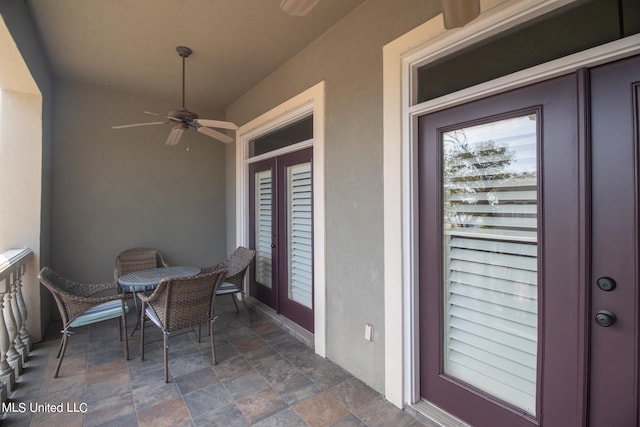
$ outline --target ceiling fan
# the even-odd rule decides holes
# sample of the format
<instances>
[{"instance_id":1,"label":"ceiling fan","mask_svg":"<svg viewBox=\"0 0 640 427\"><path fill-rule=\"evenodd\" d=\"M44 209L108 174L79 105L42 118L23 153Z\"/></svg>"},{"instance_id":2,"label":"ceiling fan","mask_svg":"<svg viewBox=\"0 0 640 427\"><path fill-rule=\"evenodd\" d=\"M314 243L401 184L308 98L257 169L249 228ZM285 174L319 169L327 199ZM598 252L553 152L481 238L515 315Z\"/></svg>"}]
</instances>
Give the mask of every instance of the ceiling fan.
<instances>
[{"instance_id":1,"label":"ceiling fan","mask_svg":"<svg viewBox=\"0 0 640 427\"><path fill-rule=\"evenodd\" d=\"M223 142L226 143L232 142L234 139L223 133L212 128L236 130L237 126L231 122L207 119L200 119L197 114L188 110L185 106L185 59L193 52L190 48L183 46L177 46L176 50L182 59L182 107L181 109L168 112L166 116L167 121L150 122L113 126L112 129L118 129L143 126L166 124L174 124L166 141L166 145L174 145L178 143L184 131L190 128L194 128L199 132ZM162 115L145 111L144 113L157 116Z\"/></svg>"}]
</instances>

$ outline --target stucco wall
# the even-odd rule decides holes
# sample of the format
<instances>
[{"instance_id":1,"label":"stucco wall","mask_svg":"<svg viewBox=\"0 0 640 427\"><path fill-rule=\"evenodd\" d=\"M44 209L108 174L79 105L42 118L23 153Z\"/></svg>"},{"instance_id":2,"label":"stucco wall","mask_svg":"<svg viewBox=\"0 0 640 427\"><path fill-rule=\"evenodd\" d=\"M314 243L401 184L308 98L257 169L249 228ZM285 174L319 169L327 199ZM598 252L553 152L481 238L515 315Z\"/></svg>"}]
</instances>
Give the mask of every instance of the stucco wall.
<instances>
[{"instance_id":1,"label":"stucco wall","mask_svg":"<svg viewBox=\"0 0 640 427\"><path fill-rule=\"evenodd\" d=\"M225 208L225 149L224 144L192 130L186 131L179 145L167 146L165 141L170 130L170 125L150 126L113 130L112 125L157 121L155 117L144 115L143 110L164 113L176 107L174 102L118 93L106 88L59 81L56 86L54 124L52 230L52 266L62 274L79 281L111 281L116 255L123 250L137 245L157 248L171 265L211 265L226 259ZM192 106L203 117L221 117L212 112Z\"/></svg>"},{"instance_id":2,"label":"stucco wall","mask_svg":"<svg viewBox=\"0 0 640 427\"><path fill-rule=\"evenodd\" d=\"M382 46L440 12L437 4L430 5L420 0L389 1L385 0L369 0L227 109L226 118L240 124L245 123L322 80L326 81L325 173L326 177L327 357L377 390L384 393L384 311L382 125ZM364 341L364 326L367 322L374 326L374 342ZM227 194L234 194L233 175L229 170ZM234 164L233 146L226 157L229 166ZM228 223L231 230L235 220L234 213L229 213ZM228 206L233 206L234 200L228 196Z\"/></svg>"},{"instance_id":3,"label":"stucco wall","mask_svg":"<svg viewBox=\"0 0 640 427\"><path fill-rule=\"evenodd\" d=\"M49 263L50 257L50 157L53 92L53 77L49 63L26 3L21 1L11 2L0 2L0 14L21 57L40 93L31 93L26 97L18 93L10 93L4 107L22 111L18 118L2 125L5 135L25 137L30 139L23 145L24 151L12 152L10 158L15 158L21 152L38 158L24 158L22 174L28 175L26 185L30 186L21 190L28 191L30 195L18 201L22 210L27 209L25 221L19 229L20 237L23 241L7 243L7 245L29 246L34 252L35 256L29 263L23 286L23 291L28 313L28 327L34 342L39 341L47 327L51 305L50 297L39 284L36 275L40 265ZM23 119L28 124L20 123Z\"/></svg>"}]
</instances>

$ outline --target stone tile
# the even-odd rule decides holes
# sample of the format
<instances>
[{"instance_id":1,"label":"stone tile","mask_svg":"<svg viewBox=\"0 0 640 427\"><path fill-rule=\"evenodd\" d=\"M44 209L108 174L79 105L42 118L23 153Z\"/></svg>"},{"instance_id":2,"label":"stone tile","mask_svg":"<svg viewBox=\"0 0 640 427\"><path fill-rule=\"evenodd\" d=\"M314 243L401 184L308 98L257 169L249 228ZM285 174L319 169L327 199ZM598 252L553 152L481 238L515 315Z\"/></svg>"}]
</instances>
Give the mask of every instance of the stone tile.
<instances>
[{"instance_id":1,"label":"stone tile","mask_svg":"<svg viewBox=\"0 0 640 427\"><path fill-rule=\"evenodd\" d=\"M203 416L208 413L219 408L226 406L234 402L232 398L222 383L217 383L199 390L186 394L183 397L185 403L193 419Z\"/></svg>"},{"instance_id":2,"label":"stone tile","mask_svg":"<svg viewBox=\"0 0 640 427\"><path fill-rule=\"evenodd\" d=\"M197 427L203 426L224 427L248 427L249 423L248 422L238 408L234 403L221 407L209 412L202 416L193 419L194 425Z\"/></svg>"},{"instance_id":3,"label":"stone tile","mask_svg":"<svg viewBox=\"0 0 640 427\"><path fill-rule=\"evenodd\" d=\"M322 393L298 403L293 406L296 412L312 427L318 427L329 426L349 413L349 411L332 397L327 393Z\"/></svg>"},{"instance_id":4,"label":"stone tile","mask_svg":"<svg viewBox=\"0 0 640 427\"><path fill-rule=\"evenodd\" d=\"M160 381L164 381L164 368L163 364L152 363L144 366L145 367L132 370L129 370L130 374L129 375L131 387L134 389L157 383Z\"/></svg>"},{"instance_id":5,"label":"stone tile","mask_svg":"<svg viewBox=\"0 0 640 427\"><path fill-rule=\"evenodd\" d=\"M277 345L295 340L290 334L283 330L277 327L275 324L271 323L276 327L276 330L261 335L261 337L265 342L271 346L276 347Z\"/></svg>"},{"instance_id":6,"label":"stone tile","mask_svg":"<svg viewBox=\"0 0 640 427\"><path fill-rule=\"evenodd\" d=\"M244 375L225 381L224 385L232 397L236 400L241 400L257 392L269 389L269 385L259 373L255 371L251 371L245 375Z\"/></svg>"},{"instance_id":7,"label":"stone tile","mask_svg":"<svg viewBox=\"0 0 640 427\"><path fill-rule=\"evenodd\" d=\"M383 398L380 397L357 409L354 414L364 422L368 426L373 427L402 426L406 426L416 420L413 417L397 408L389 402Z\"/></svg>"},{"instance_id":8,"label":"stone tile","mask_svg":"<svg viewBox=\"0 0 640 427\"><path fill-rule=\"evenodd\" d=\"M134 410L132 413L120 416L110 420L106 421L102 421L98 424L89 424L89 421L85 421L85 426L92 425L103 427L113 427L132 426L136 426L138 423L136 412Z\"/></svg>"},{"instance_id":9,"label":"stone tile","mask_svg":"<svg viewBox=\"0 0 640 427\"><path fill-rule=\"evenodd\" d=\"M293 338L291 338L275 346L276 351L284 357L291 357L296 356L300 354L310 354L316 357L320 358L320 356L315 355L311 349L301 342Z\"/></svg>"},{"instance_id":10,"label":"stone tile","mask_svg":"<svg viewBox=\"0 0 640 427\"><path fill-rule=\"evenodd\" d=\"M245 338L233 341L230 343L237 349L240 354L244 354L258 350L266 347L266 344L260 337L251 337Z\"/></svg>"},{"instance_id":11,"label":"stone tile","mask_svg":"<svg viewBox=\"0 0 640 427\"><path fill-rule=\"evenodd\" d=\"M31 401L34 405L44 405L49 404L57 407L61 403L63 406L63 410L66 410L67 404L74 408L74 404L78 405L86 400L84 399L85 392L84 387L73 387L47 394L41 394L38 398ZM76 416L79 414L70 414L75 416L64 417L61 415L43 411L41 406L29 406L26 410L30 413L32 422L38 423L51 417L55 417L57 419L67 419L73 422L78 418L83 418ZM17 402L19 400L11 399Z\"/></svg>"},{"instance_id":12,"label":"stone tile","mask_svg":"<svg viewBox=\"0 0 640 427\"><path fill-rule=\"evenodd\" d=\"M283 399L274 390L267 390L253 394L247 398L237 402L238 407L250 424L253 424L274 414L287 407L287 405Z\"/></svg>"},{"instance_id":13,"label":"stone tile","mask_svg":"<svg viewBox=\"0 0 640 427\"><path fill-rule=\"evenodd\" d=\"M314 369L308 369L303 372L313 380L320 389L325 390L350 378L351 378L351 374L327 360L325 360Z\"/></svg>"},{"instance_id":14,"label":"stone tile","mask_svg":"<svg viewBox=\"0 0 640 427\"><path fill-rule=\"evenodd\" d=\"M221 381L225 381L233 378L239 376L243 375L252 370L251 366L244 358L240 356L236 356L236 357L220 362L212 367L215 373Z\"/></svg>"},{"instance_id":15,"label":"stone tile","mask_svg":"<svg viewBox=\"0 0 640 427\"><path fill-rule=\"evenodd\" d=\"M263 420L252 425L255 427L280 427L284 426L291 427L307 427L308 425L293 409L287 408Z\"/></svg>"},{"instance_id":16,"label":"stone tile","mask_svg":"<svg viewBox=\"0 0 640 427\"><path fill-rule=\"evenodd\" d=\"M132 390L135 407L137 411L173 400L181 397L180 393L177 386L174 382L169 383L165 383L162 376L157 382L141 387Z\"/></svg>"},{"instance_id":17,"label":"stone tile","mask_svg":"<svg viewBox=\"0 0 640 427\"><path fill-rule=\"evenodd\" d=\"M137 411L138 421L138 425L141 427L165 427L163 426L169 427L176 426L183 423L189 423L184 425L189 425L191 419L186 406L183 400L179 398L176 398L156 405L147 407Z\"/></svg>"},{"instance_id":18,"label":"stone tile","mask_svg":"<svg viewBox=\"0 0 640 427\"><path fill-rule=\"evenodd\" d=\"M298 375L282 382L277 383L272 386L273 389L278 392L283 399L290 405L309 398L316 394L321 392L320 388L310 379L303 374L298 374Z\"/></svg>"},{"instance_id":19,"label":"stone tile","mask_svg":"<svg viewBox=\"0 0 640 427\"><path fill-rule=\"evenodd\" d=\"M233 322L229 322L227 325L223 326L217 323L214 325L214 329L220 333L227 341L231 342L247 338L254 337L255 333L249 327L243 326L239 326L233 325Z\"/></svg>"},{"instance_id":20,"label":"stone tile","mask_svg":"<svg viewBox=\"0 0 640 427\"><path fill-rule=\"evenodd\" d=\"M111 362L117 360L121 360L126 361L125 356L123 344L117 339L109 344L111 345L103 347L98 350L92 351L87 352L87 360L88 366L95 366Z\"/></svg>"},{"instance_id":21,"label":"stone tile","mask_svg":"<svg viewBox=\"0 0 640 427\"><path fill-rule=\"evenodd\" d=\"M95 403L87 404L87 412L85 415L85 426L101 426L105 424L117 425L115 420L122 419L128 419L135 416L135 409L131 392L125 393L116 393Z\"/></svg>"},{"instance_id":22,"label":"stone tile","mask_svg":"<svg viewBox=\"0 0 640 427\"><path fill-rule=\"evenodd\" d=\"M88 367L86 375L86 380L87 384L92 384L100 382L112 377L122 375L128 375L128 367L126 362L123 358L119 360L115 360L111 362L95 366Z\"/></svg>"},{"instance_id":23,"label":"stone tile","mask_svg":"<svg viewBox=\"0 0 640 427\"><path fill-rule=\"evenodd\" d=\"M254 322L250 327L255 333L261 336L272 333L278 331L282 330L274 323L270 321L263 321L261 322Z\"/></svg>"},{"instance_id":24,"label":"stone tile","mask_svg":"<svg viewBox=\"0 0 640 427\"><path fill-rule=\"evenodd\" d=\"M52 413L45 417L41 417L36 419L32 419L28 426L41 427L83 427L84 415L80 413L73 413L63 412L61 413Z\"/></svg>"},{"instance_id":25,"label":"stone tile","mask_svg":"<svg viewBox=\"0 0 640 427\"><path fill-rule=\"evenodd\" d=\"M85 370L87 366L87 358L86 351L80 351L79 354L70 352L68 348L64 357L59 372L59 378L64 378L75 377L79 375L84 376ZM56 350L50 359L45 370L45 379L53 379L58 360L55 356L57 354L57 350Z\"/></svg>"},{"instance_id":26,"label":"stone tile","mask_svg":"<svg viewBox=\"0 0 640 427\"><path fill-rule=\"evenodd\" d=\"M216 341L215 347L217 364L218 363L231 359L240 355L236 348L229 343L225 341L220 342ZM209 348L201 352L208 360L212 361L211 349Z\"/></svg>"},{"instance_id":27,"label":"stone tile","mask_svg":"<svg viewBox=\"0 0 640 427\"><path fill-rule=\"evenodd\" d=\"M343 382L330 388L328 391L335 399L352 412L364 405L369 403L381 395L369 387L359 380L355 378L350 378Z\"/></svg>"},{"instance_id":28,"label":"stone tile","mask_svg":"<svg viewBox=\"0 0 640 427\"><path fill-rule=\"evenodd\" d=\"M280 359L271 363L257 367L256 370L272 385L290 380L294 377L300 375L301 371L286 359Z\"/></svg>"},{"instance_id":29,"label":"stone tile","mask_svg":"<svg viewBox=\"0 0 640 427\"><path fill-rule=\"evenodd\" d=\"M260 349L246 353L244 357L253 367L257 367L273 363L278 360L283 358L282 356L270 347L265 347Z\"/></svg>"},{"instance_id":30,"label":"stone tile","mask_svg":"<svg viewBox=\"0 0 640 427\"><path fill-rule=\"evenodd\" d=\"M171 336L169 362L173 376L168 384L164 383L162 340L162 334L156 327L145 329L145 361L139 361L140 332L129 338L131 359L125 362L116 327L109 322L81 329L71 338L59 379L51 378L55 369L60 330L52 329L54 338L35 344L18 386L12 397L22 402L88 403L87 414L6 414L0 422L7 426L114 426L146 425L246 427L329 425L336 427L355 426L388 426L425 427L408 413L398 410L372 389L326 359L320 357L264 316L256 315L250 324L243 309L238 316L230 300L217 313L222 313L215 331L218 364L212 366L210 342L205 330L200 345L193 333ZM129 333L136 323L130 316Z\"/></svg>"},{"instance_id":31,"label":"stone tile","mask_svg":"<svg viewBox=\"0 0 640 427\"><path fill-rule=\"evenodd\" d=\"M331 424L331 427L367 427L366 424L359 419L351 413L349 414L335 422L336 423Z\"/></svg>"},{"instance_id":32,"label":"stone tile","mask_svg":"<svg viewBox=\"0 0 640 427\"><path fill-rule=\"evenodd\" d=\"M174 380L183 395L209 386L218 383L219 379L214 373L211 367L205 367L207 368L200 369L181 376L174 377Z\"/></svg>"},{"instance_id":33,"label":"stone tile","mask_svg":"<svg viewBox=\"0 0 640 427\"><path fill-rule=\"evenodd\" d=\"M122 395L131 393L130 383L128 375L124 374L120 374L120 375L108 377L99 382L90 383L86 385L85 401L89 404L95 404L115 395Z\"/></svg>"},{"instance_id":34,"label":"stone tile","mask_svg":"<svg viewBox=\"0 0 640 427\"><path fill-rule=\"evenodd\" d=\"M210 366L209 361L199 353L197 353L175 358L169 357L169 370L174 377L184 375Z\"/></svg>"}]
</instances>

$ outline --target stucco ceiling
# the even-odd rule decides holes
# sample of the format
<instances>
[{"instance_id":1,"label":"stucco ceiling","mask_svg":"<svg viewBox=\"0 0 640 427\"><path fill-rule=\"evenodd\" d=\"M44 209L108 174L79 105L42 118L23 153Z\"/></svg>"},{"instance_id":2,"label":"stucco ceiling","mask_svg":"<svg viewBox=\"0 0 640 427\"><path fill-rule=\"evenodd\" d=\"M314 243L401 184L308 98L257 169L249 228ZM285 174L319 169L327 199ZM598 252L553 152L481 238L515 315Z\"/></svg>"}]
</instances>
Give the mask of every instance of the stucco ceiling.
<instances>
[{"instance_id":1,"label":"stucco ceiling","mask_svg":"<svg viewBox=\"0 0 640 427\"><path fill-rule=\"evenodd\" d=\"M306 17L288 16L280 8L279 0L27 0L57 78L72 81L94 84L125 92L175 100L177 107L181 101L181 60L174 48L179 45L189 46L193 51L186 64L186 86L187 108L201 106L216 110L223 109L271 73L361 4L365 0L322 0Z\"/></svg>"}]
</instances>

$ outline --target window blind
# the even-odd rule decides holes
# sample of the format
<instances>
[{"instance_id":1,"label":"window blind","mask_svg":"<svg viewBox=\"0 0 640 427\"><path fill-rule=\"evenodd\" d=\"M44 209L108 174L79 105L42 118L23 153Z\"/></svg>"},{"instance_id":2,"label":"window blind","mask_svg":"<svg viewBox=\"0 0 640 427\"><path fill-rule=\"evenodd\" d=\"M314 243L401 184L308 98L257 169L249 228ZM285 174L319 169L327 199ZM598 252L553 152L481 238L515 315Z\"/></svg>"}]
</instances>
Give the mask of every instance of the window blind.
<instances>
[{"instance_id":1,"label":"window blind","mask_svg":"<svg viewBox=\"0 0 640 427\"><path fill-rule=\"evenodd\" d=\"M312 233L312 183L311 162L288 167L288 194L287 213L289 230L288 237L288 270L289 298L307 307L312 309L312 291L313 277L312 262L313 256Z\"/></svg>"},{"instance_id":2,"label":"window blind","mask_svg":"<svg viewBox=\"0 0 640 427\"><path fill-rule=\"evenodd\" d=\"M272 254L271 250L272 238L272 199L273 195L272 184L272 175L271 170L268 170L255 173L255 238L256 260L256 281L267 287L272 288Z\"/></svg>"},{"instance_id":3,"label":"window blind","mask_svg":"<svg viewBox=\"0 0 640 427\"><path fill-rule=\"evenodd\" d=\"M444 345L445 372L535 415L537 366L537 183L535 117L524 116L444 134L443 157L444 296L445 300Z\"/></svg>"}]
</instances>

